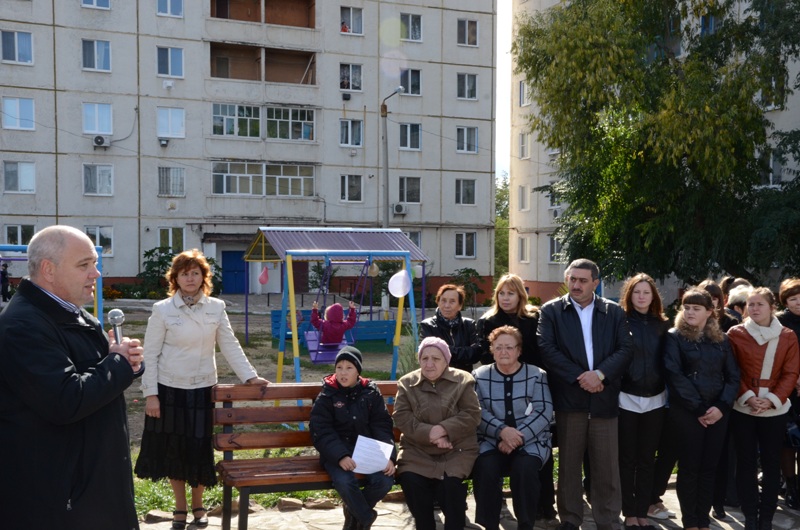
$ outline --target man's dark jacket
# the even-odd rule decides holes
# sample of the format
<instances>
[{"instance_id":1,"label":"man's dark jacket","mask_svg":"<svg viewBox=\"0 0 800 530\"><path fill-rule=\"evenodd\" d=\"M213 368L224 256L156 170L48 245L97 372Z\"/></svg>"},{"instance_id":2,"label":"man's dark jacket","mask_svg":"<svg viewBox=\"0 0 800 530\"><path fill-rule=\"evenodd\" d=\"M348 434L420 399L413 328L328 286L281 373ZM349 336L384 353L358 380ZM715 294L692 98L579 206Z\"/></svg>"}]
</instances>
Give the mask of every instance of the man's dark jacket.
<instances>
[{"instance_id":1,"label":"man's dark jacket","mask_svg":"<svg viewBox=\"0 0 800 530\"><path fill-rule=\"evenodd\" d=\"M555 411L574 412L587 412L593 417L610 418L618 416L618 399L623 375L627 369L632 357L632 341L625 314L621 307L612 301L599 297L595 297L592 322L594 370L599 370L605 375L604 390L593 394L582 389L576 378L589 369L580 318L569 296L549 301L541 307L537 334L539 348L549 380Z\"/></svg>"},{"instance_id":2,"label":"man's dark jacket","mask_svg":"<svg viewBox=\"0 0 800 530\"><path fill-rule=\"evenodd\" d=\"M126 408L123 392L135 378L128 361L118 354L109 354L108 338L97 320L84 310L76 314L65 309L28 280L22 280L16 294L0 316L0 452L4 460L0 490L0 509L4 528L43 530L130 530L139 528L135 509Z\"/></svg>"}]
</instances>

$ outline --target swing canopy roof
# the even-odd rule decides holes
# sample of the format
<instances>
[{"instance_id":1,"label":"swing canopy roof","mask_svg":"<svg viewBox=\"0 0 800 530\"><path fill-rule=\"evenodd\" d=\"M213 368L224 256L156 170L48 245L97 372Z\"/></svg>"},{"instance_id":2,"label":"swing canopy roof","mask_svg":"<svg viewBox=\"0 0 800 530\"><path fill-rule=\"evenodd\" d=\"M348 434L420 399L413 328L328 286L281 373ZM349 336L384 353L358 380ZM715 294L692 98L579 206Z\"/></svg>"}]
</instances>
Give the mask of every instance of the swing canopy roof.
<instances>
[{"instance_id":1,"label":"swing canopy roof","mask_svg":"<svg viewBox=\"0 0 800 530\"><path fill-rule=\"evenodd\" d=\"M372 256L372 252L409 251L411 262L428 262L427 256L399 229L332 228L260 227L254 239L249 246L243 259L248 262L283 262L289 250L319 251L319 255L303 256L292 256L294 261L319 261L329 251L353 251L352 255L343 256L337 253L336 260L363 260L370 257L375 261L397 261L402 258L395 256Z\"/></svg>"}]
</instances>

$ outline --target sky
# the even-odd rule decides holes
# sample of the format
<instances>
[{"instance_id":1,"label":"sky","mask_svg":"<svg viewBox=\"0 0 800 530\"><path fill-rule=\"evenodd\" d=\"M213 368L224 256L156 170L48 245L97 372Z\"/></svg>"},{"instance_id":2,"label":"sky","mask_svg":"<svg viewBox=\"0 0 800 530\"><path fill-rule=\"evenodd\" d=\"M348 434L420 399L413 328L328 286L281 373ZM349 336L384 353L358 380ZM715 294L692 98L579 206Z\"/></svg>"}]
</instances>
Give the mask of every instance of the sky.
<instances>
[{"instance_id":1,"label":"sky","mask_svg":"<svg viewBox=\"0 0 800 530\"><path fill-rule=\"evenodd\" d=\"M495 99L496 103L495 174L497 178L509 172L510 156L510 120L511 98L510 80L511 74L511 56L510 51L512 36L511 27L512 29L512 2L507 0L497 0L497 62Z\"/></svg>"}]
</instances>

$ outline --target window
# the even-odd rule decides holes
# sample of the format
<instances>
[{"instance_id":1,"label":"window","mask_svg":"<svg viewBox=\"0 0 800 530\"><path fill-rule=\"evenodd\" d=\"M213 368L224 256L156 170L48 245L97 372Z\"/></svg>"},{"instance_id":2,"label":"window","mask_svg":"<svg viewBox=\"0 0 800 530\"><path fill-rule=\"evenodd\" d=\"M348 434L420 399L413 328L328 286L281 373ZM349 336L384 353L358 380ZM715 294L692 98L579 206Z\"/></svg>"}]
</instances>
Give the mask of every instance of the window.
<instances>
[{"instance_id":1,"label":"window","mask_svg":"<svg viewBox=\"0 0 800 530\"><path fill-rule=\"evenodd\" d=\"M526 159L530 158L529 149L529 137L530 137L528 133L519 133L519 159Z\"/></svg>"},{"instance_id":2,"label":"window","mask_svg":"<svg viewBox=\"0 0 800 530\"><path fill-rule=\"evenodd\" d=\"M527 263L529 260L529 238L525 237L518 237L518 261L522 263Z\"/></svg>"},{"instance_id":3,"label":"window","mask_svg":"<svg viewBox=\"0 0 800 530\"><path fill-rule=\"evenodd\" d=\"M185 197L185 169L178 167L158 167L158 195L169 197Z\"/></svg>"},{"instance_id":4,"label":"window","mask_svg":"<svg viewBox=\"0 0 800 530\"><path fill-rule=\"evenodd\" d=\"M421 124L413 123L400 123L400 148L405 149L411 149L420 150L420 138Z\"/></svg>"},{"instance_id":5,"label":"window","mask_svg":"<svg viewBox=\"0 0 800 530\"><path fill-rule=\"evenodd\" d=\"M717 18L713 15L702 15L700 22L701 26L700 30L701 32L701 36L705 36L714 34L717 30L717 26L718 22Z\"/></svg>"},{"instance_id":6,"label":"window","mask_svg":"<svg viewBox=\"0 0 800 530\"><path fill-rule=\"evenodd\" d=\"M314 141L315 111L311 109L280 107L266 107L266 114L267 124L266 137L272 139L305 140L310 141Z\"/></svg>"},{"instance_id":7,"label":"window","mask_svg":"<svg viewBox=\"0 0 800 530\"><path fill-rule=\"evenodd\" d=\"M401 69L400 79L400 83L406 90L400 94L402 95L421 95L421 71L416 69Z\"/></svg>"},{"instance_id":8,"label":"window","mask_svg":"<svg viewBox=\"0 0 800 530\"><path fill-rule=\"evenodd\" d=\"M350 7L340 7L341 19L341 33L355 34L359 35L363 34L363 12L362 8Z\"/></svg>"},{"instance_id":9,"label":"window","mask_svg":"<svg viewBox=\"0 0 800 530\"><path fill-rule=\"evenodd\" d=\"M362 175L341 175L340 182L340 197L342 201L351 202L358 202L362 200Z\"/></svg>"},{"instance_id":10,"label":"window","mask_svg":"<svg viewBox=\"0 0 800 530\"><path fill-rule=\"evenodd\" d=\"M113 166L109 165L93 165L85 164L83 167L83 181L84 195L100 195L109 196L113 195Z\"/></svg>"},{"instance_id":11,"label":"window","mask_svg":"<svg viewBox=\"0 0 800 530\"><path fill-rule=\"evenodd\" d=\"M213 193L218 194L243 195L264 195L264 165L261 163L213 163Z\"/></svg>"},{"instance_id":12,"label":"window","mask_svg":"<svg viewBox=\"0 0 800 530\"><path fill-rule=\"evenodd\" d=\"M31 162L11 162L7 161L3 163L4 181L4 192L27 193L35 193L35 164Z\"/></svg>"},{"instance_id":13,"label":"window","mask_svg":"<svg viewBox=\"0 0 800 530\"><path fill-rule=\"evenodd\" d=\"M110 41L92 40L82 40L82 49L83 69L109 72L111 69Z\"/></svg>"},{"instance_id":14,"label":"window","mask_svg":"<svg viewBox=\"0 0 800 530\"><path fill-rule=\"evenodd\" d=\"M463 205L475 205L475 191L476 181L473 179L456 179L455 184L455 203Z\"/></svg>"},{"instance_id":15,"label":"window","mask_svg":"<svg viewBox=\"0 0 800 530\"><path fill-rule=\"evenodd\" d=\"M518 210L524 211L529 209L529 197L528 188L525 186L518 186Z\"/></svg>"},{"instance_id":16,"label":"window","mask_svg":"<svg viewBox=\"0 0 800 530\"><path fill-rule=\"evenodd\" d=\"M421 231L409 231L407 232L403 232L403 234L411 240L417 247L421 248Z\"/></svg>"},{"instance_id":17,"label":"window","mask_svg":"<svg viewBox=\"0 0 800 530\"><path fill-rule=\"evenodd\" d=\"M270 196L288 196L309 197L314 195L314 166L306 165L286 165L239 162L219 162L213 164L213 194L220 194Z\"/></svg>"},{"instance_id":18,"label":"window","mask_svg":"<svg viewBox=\"0 0 800 530\"><path fill-rule=\"evenodd\" d=\"M557 208L561 206L561 203L559 198L555 191L554 187L556 183L555 181L550 181L550 185L549 202L549 208Z\"/></svg>"},{"instance_id":19,"label":"window","mask_svg":"<svg viewBox=\"0 0 800 530\"><path fill-rule=\"evenodd\" d=\"M400 34L400 38L404 40L418 41L422 41L422 30L421 15L401 13L400 18L401 25Z\"/></svg>"},{"instance_id":20,"label":"window","mask_svg":"<svg viewBox=\"0 0 800 530\"><path fill-rule=\"evenodd\" d=\"M519 106L522 107L530 105L531 101L530 96L530 91L527 83L524 79L519 82Z\"/></svg>"},{"instance_id":21,"label":"window","mask_svg":"<svg viewBox=\"0 0 800 530\"><path fill-rule=\"evenodd\" d=\"M159 247L169 247L173 253L183 252L184 248L184 229L177 227L159 227Z\"/></svg>"},{"instance_id":22,"label":"window","mask_svg":"<svg viewBox=\"0 0 800 530\"><path fill-rule=\"evenodd\" d=\"M157 133L159 137L174 138L185 138L185 110L182 108L177 108L157 107Z\"/></svg>"},{"instance_id":23,"label":"window","mask_svg":"<svg viewBox=\"0 0 800 530\"><path fill-rule=\"evenodd\" d=\"M476 232L457 232L456 234L455 257L460 258L476 258Z\"/></svg>"},{"instance_id":24,"label":"window","mask_svg":"<svg viewBox=\"0 0 800 530\"><path fill-rule=\"evenodd\" d=\"M157 0L157 14L165 16L182 17L183 15L183 0Z\"/></svg>"},{"instance_id":25,"label":"window","mask_svg":"<svg viewBox=\"0 0 800 530\"><path fill-rule=\"evenodd\" d=\"M478 45L478 21L474 20L459 19L457 29L457 39L459 45L476 46Z\"/></svg>"},{"instance_id":26,"label":"window","mask_svg":"<svg viewBox=\"0 0 800 530\"><path fill-rule=\"evenodd\" d=\"M457 127L457 152L472 153L477 153L478 149L477 143L478 129L475 127Z\"/></svg>"},{"instance_id":27,"label":"window","mask_svg":"<svg viewBox=\"0 0 800 530\"><path fill-rule=\"evenodd\" d=\"M314 195L314 166L306 165L266 165L266 196L287 196L310 197Z\"/></svg>"},{"instance_id":28,"label":"window","mask_svg":"<svg viewBox=\"0 0 800 530\"><path fill-rule=\"evenodd\" d=\"M157 71L158 75L173 77L183 77L183 48L157 47Z\"/></svg>"},{"instance_id":29,"label":"window","mask_svg":"<svg viewBox=\"0 0 800 530\"><path fill-rule=\"evenodd\" d=\"M0 34L0 41L2 44L2 61L28 65L33 64L32 34L27 32L3 31Z\"/></svg>"},{"instance_id":30,"label":"window","mask_svg":"<svg viewBox=\"0 0 800 530\"><path fill-rule=\"evenodd\" d=\"M112 108L111 104L92 103L83 103L83 132L89 134L112 134L113 130L112 125Z\"/></svg>"},{"instance_id":31,"label":"window","mask_svg":"<svg viewBox=\"0 0 800 530\"><path fill-rule=\"evenodd\" d=\"M5 225L5 243L11 245L28 245L35 232L35 225Z\"/></svg>"},{"instance_id":32,"label":"window","mask_svg":"<svg viewBox=\"0 0 800 530\"><path fill-rule=\"evenodd\" d=\"M213 104L213 128L212 133L215 135L249 137L260 138L260 107L252 106L229 104Z\"/></svg>"},{"instance_id":33,"label":"window","mask_svg":"<svg viewBox=\"0 0 800 530\"><path fill-rule=\"evenodd\" d=\"M477 74L469 74L459 73L457 76L457 98L462 99L468 99L473 100L477 99Z\"/></svg>"},{"instance_id":34,"label":"window","mask_svg":"<svg viewBox=\"0 0 800 530\"><path fill-rule=\"evenodd\" d=\"M362 144L362 120L354 120L340 119L340 146L360 147Z\"/></svg>"},{"instance_id":35,"label":"window","mask_svg":"<svg viewBox=\"0 0 800 530\"><path fill-rule=\"evenodd\" d=\"M552 234L549 238L549 263L559 263L563 259L561 255L562 249L562 245Z\"/></svg>"},{"instance_id":36,"label":"window","mask_svg":"<svg viewBox=\"0 0 800 530\"><path fill-rule=\"evenodd\" d=\"M340 89L345 90L351 90L358 91L362 90L361 73L361 65L340 63Z\"/></svg>"},{"instance_id":37,"label":"window","mask_svg":"<svg viewBox=\"0 0 800 530\"><path fill-rule=\"evenodd\" d=\"M27 98L4 97L2 100L3 104L3 109L2 126L6 129L35 130L34 115L34 100Z\"/></svg>"},{"instance_id":38,"label":"window","mask_svg":"<svg viewBox=\"0 0 800 530\"><path fill-rule=\"evenodd\" d=\"M421 187L421 178L417 177L399 177L399 202L408 203L421 203L421 195L420 191Z\"/></svg>"},{"instance_id":39,"label":"window","mask_svg":"<svg viewBox=\"0 0 800 530\"><path fill-rule=\"evenodd\" d=\"M106 9L110 9L110 0L82 0L82 5L85 7L90 7Z\"/></svg>"},{"instance_id":40,"label":"window","mask_svg":"<svg viewBox=\"0 0 800 530\"><path fill-rule=\"evenodd\" d=\"M779 186L782 182L783 165L781 161L781 153L777 150L773 150L769 160L769 166L761 171L761 185L768 186Z\"/></svg>"},{"instance_id":41,"label":"window","mask_svg":"<svg viewBox=\"0 0 800 530\"><path fill-rule=\"evenodd\" d=\"M102 256L113 256L113 227L109 226L85 226L85 232L90 239L94 242L95 246L99 246L102 247Z\"/></svg>"}]
</instances>

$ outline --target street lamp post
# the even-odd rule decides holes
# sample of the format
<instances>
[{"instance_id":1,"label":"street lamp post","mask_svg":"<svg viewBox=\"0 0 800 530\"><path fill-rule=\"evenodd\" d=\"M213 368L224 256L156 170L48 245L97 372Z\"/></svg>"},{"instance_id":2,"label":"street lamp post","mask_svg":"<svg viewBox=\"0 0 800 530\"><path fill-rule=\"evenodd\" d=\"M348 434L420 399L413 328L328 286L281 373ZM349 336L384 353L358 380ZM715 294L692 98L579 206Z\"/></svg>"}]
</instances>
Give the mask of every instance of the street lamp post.
<instances>
[{"instance_id":1,"label":"street lamp post","mask_svg":"<svg viewBox=\"0 0 800 530\"><path fill-rule=\"evenodd\" d=\"M388 138L388 130L387 119L388 113L386 101L396 94L401 93L405 90L403 86L398 86L392 93L383 99L380 108L380 114L382 122L382 146L383 182L383 199L384 207L382 228L389 228L390 207L389 196Z\"/></svg>"}]
</instances>

